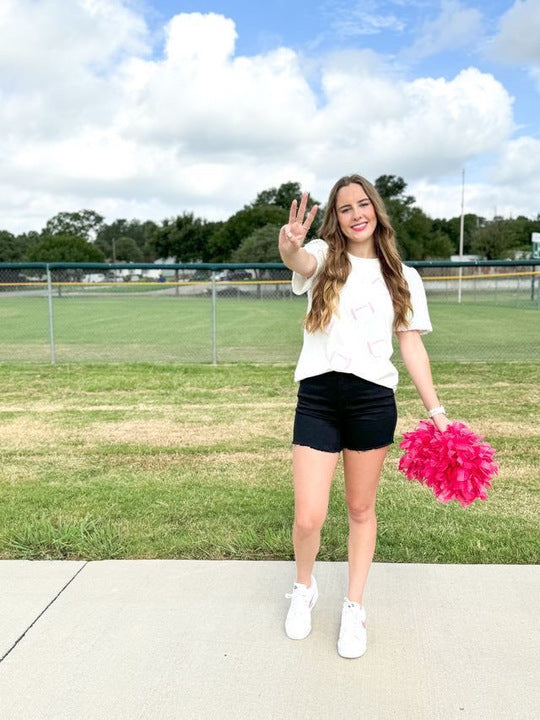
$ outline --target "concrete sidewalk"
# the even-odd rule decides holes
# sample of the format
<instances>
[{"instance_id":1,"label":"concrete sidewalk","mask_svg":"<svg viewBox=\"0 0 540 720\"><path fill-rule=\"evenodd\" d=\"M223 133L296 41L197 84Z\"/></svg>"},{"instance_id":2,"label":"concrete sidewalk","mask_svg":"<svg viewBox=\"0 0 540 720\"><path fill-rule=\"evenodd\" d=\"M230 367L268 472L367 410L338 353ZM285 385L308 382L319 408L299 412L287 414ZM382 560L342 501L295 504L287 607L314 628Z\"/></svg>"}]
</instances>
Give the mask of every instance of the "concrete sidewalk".
<instances>
[{"instance_id":1,"label":"concrete sidewalk","mask_svg":"<svg viewBox=\"0 0 540 720\"><path fill-rule=\"evenodd\" d=\"M345 563L317 563L316 574L321 595L313 614L313 632L305 641L290 641L284 634L283 625L288 603L283 595L291 589L295 566L288 562L146 561L62 562L2 561L0 569L0 720L288 720L536 720L540 719L539 627L540 569L536 566L376 564L371 569L366 605L368 612L368 653L359 660L343 660L336 653L336 640L347 572Z\"/></svg>"}]
</instances>

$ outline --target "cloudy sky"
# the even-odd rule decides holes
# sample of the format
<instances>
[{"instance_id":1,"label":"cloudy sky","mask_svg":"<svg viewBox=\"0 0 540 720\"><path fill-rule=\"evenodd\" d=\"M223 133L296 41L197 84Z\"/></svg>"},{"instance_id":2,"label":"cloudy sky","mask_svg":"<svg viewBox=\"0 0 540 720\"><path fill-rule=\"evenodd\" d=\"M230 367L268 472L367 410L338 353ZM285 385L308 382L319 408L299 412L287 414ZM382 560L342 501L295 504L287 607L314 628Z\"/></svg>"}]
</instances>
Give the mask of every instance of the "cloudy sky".
<instances>
[{"instance_id":1,"label":"cloudy sky","mask_svg":"<svg viewBox=\"0 0 540 720\"><path fill-rule=\"evenodd\" d=\"M225 219L265 189L293 179L324 203L332 182L345 173L358 172L373 180L381 174L402 175L420 206L433 217L452 217L460 214L462 168L466 173L465 209L491 218L495 215L536 217L540 210L540 0L275 0L271 2L204 0L0 0L0 228L18 232L41 228L55 213L89 208L102 213L109 222L119 217L160 220L189 210L206 219Z\"/></svg>"}]
</instances>

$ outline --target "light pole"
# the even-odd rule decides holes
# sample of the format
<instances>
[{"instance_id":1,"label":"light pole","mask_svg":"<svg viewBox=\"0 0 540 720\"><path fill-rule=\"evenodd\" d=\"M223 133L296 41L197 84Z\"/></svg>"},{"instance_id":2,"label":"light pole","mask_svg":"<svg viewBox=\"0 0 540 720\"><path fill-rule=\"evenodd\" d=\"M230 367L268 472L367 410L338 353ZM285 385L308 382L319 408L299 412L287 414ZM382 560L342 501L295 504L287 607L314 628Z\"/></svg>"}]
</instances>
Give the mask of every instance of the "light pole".
<instances>
[{"instance_id":1,"label":"light pole","mask_svg":"<svg viewBox=\"0 0 540 720\"><path fill-rule=\"evenodd\" d=\"M460 231L459 244L459 260L462 261L463 259L464 230L464 198L465 176L465 170L463 167L462 172L462 182L461 205ZM459 268L458 293L458 303L461 303L462 295L462 265Z\"/></svg>"}]
</instances>

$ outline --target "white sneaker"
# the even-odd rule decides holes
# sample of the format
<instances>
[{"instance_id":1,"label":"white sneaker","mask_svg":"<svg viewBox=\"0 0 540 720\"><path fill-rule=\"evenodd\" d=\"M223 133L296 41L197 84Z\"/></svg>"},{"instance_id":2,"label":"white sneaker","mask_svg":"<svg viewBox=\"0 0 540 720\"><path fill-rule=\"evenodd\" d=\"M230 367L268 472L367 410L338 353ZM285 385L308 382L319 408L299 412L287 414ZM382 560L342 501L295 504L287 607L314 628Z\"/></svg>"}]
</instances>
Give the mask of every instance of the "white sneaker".
<instances>
[{"instance_id":1,"label":"white sneaker","mask_svg":"<svg viewBox=\"0 0 540 720\"><path fill-rule=\"evenodd\" d=\"M291 599L290 607L286 618L285 629L287 636L291 639L300 640L306 638L311 631L311 611L318 599L318 590L315 578L311 575L311 583L309 589L305 584L295 583L293 587L293 592L284 596L288 599Z\"/></svg>"},{"instance_id":2,"label":"white sneaker","mask_svg":"<svg viewBox=\"0 0 540 720\"><path fill-rule=\"evenodd\" d=\"M367 646L366 613L364 607L358 603L352 602L345 598L342 611L341 622L338 643L338 653L342 657L351 659L361 657L366 651Z\"/></svg>"}]
</instances>

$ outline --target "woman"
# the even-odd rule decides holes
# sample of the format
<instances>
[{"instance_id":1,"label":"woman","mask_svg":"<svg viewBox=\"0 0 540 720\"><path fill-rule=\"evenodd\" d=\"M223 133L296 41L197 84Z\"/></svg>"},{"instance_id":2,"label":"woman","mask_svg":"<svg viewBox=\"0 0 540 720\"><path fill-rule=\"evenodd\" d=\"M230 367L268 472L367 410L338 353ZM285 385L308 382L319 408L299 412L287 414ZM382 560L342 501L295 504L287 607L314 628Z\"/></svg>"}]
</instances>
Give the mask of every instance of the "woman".
<instances>
[{"instance_id":1,"label":"woman","mask_svg":"<svg viewBox=\"0 0 540 720\"><path fill-rule=\"evenodd\" d=\"M279 249L284 264L293 271L293 291L297 294L308 292L308 310L304 325L304 342L295 374L299 386L293 438L293 470L295 509L293 541L297 573L285 626L288 637L303 640L311 632L311 612L319 593L312 573L320 542L320 532L327 513L331 481L342 451L349 524L348 554L349 584L342 612L337 652L344 658L360 657L366 650L366 614L362 603L364 591L375 548L377 525L375 511L376 493L384 460L395 430L397 416L394 393L399 375L391 362L393 331L398 338L402 358L429 416L441 431L449 424L434 389L429 360L420 335L432 330L422 281L416 271L402 264L384 204L376 189L360 174L341 178L332 188L318 239L302 245L318 210L315 205L306 215L307 193L291 205L289 221L279 232Z\"/></svg>"}]
</instances>

